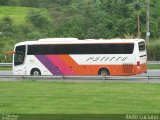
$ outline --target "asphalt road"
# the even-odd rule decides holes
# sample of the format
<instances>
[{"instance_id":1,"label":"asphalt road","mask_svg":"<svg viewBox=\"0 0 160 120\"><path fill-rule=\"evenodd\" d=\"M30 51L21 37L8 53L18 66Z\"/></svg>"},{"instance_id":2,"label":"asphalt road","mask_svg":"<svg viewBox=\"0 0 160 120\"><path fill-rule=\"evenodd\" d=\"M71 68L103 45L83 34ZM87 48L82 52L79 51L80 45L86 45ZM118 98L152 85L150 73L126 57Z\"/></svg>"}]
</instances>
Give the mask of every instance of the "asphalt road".
<instances>
[{"instance_id":1,"label":"asphalt road","mask_svg":"<svg viewBox=\"0 0 160 120\"><path fill-rule=\"evenodd\" d=\"M160 76L160 70L148 70L147 73L145 73L137 75L135 76Z\"/></svg>"},{"instance_id":2,"label":"asphalt road","mask_svg":"<svg viewBox=\"0 0 160 120\"><path fill-rule=\"evenodd\" d=\"M0 75L13 75L12 71L0 71Z\"/></svg>"},{"instance_id":3,"label":"asphalt road","mask_svg":"<svg viewBox=\"0 0 160 120\"><path fill-rule=\"evenodd\" d=\"M139 74L134 76L160 76L160 70L148 70L147 73ZM0 71L0 75L13 75L12 71Z\"/></svg>"}]
</instances>

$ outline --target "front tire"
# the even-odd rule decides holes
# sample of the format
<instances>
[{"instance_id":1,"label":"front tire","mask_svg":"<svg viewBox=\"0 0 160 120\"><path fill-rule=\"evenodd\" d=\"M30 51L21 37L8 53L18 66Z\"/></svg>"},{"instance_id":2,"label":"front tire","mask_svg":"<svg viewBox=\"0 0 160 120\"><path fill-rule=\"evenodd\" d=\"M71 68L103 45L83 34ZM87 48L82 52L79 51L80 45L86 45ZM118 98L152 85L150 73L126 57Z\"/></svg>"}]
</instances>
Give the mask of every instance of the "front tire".
<instances>
[{"instance_id":1,"label":"front tire","mask_svg":"<svg viewBox=\"0 0 160 120\"><path fill-rule=\"evenodd\" d=\"M41 74L41 73L39 69L38 68L34 68L32 69L30 74L36 76L42 75Z\"/></svg>"}]
</instances>

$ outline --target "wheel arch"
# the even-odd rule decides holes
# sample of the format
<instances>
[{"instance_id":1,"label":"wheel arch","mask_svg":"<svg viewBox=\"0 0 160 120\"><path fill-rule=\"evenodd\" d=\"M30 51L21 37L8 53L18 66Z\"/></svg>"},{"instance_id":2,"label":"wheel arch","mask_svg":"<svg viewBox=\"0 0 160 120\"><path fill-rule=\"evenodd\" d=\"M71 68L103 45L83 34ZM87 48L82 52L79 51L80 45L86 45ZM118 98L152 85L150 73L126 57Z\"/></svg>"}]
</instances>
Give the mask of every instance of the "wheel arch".
<instances>
[{"instance_id":1,"label":"wheel arch","mask_svg":"<svg viewBox=\"0 0 160 120\"><path fill-rule=\"evenodd\" d=\"M109 76L110 74L111 73L109 68L105 67L100 67L98 70L98 75L100 75L101 71L106 70L108 74Z\"/></svg>"}]
</instances>

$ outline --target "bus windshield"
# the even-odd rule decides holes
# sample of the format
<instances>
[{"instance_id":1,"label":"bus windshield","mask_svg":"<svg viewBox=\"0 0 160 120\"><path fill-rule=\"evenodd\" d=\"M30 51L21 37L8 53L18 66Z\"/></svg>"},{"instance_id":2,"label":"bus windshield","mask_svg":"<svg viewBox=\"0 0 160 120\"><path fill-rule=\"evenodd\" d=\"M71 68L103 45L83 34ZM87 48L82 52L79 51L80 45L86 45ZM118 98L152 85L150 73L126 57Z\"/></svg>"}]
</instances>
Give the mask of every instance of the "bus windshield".
<instances>
[{"instance_id":1,"label":"bus windshield","mask_svg":"<svg viewBox=\"0 0 160 120\"><path fill-rule=\"evenodd\" d=\"M15 52L16 52L14 56L14 65L20 65L24 63L25 53L25 45L21 45L23 46L18 46L15 48Z\"/></svg>"}]
</instances>

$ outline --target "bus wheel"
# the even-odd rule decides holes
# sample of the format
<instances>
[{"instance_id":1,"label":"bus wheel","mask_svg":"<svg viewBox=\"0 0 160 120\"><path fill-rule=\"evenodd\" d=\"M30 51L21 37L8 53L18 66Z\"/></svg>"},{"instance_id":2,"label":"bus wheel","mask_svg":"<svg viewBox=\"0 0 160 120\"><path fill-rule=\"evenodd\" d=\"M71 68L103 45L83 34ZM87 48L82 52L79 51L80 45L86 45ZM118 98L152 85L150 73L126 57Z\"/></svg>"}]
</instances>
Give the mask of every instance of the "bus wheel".
<instances>
[{"instance_id":1,"label":"bus wheel","mask_svg":"<svg viewBox=\"0 0 160 120\"><path fill-rule=\"evenodd\" d=\"M36 76L42 75L41 74L41 73L39 69L38 68L34 68L32 69L30 74Z\"/></svg>"},{"instance_id":2,"label":"bus wheel","mask_svg":"<svg viewBox=\"0 0 160 120\"><path fill-rule=\"evenodd\" d=\"M102 76L106 76L110 75L110 74L109 70L105 68L101 68L98 73L98 74Z\"/></svg>"}]
</instances>

